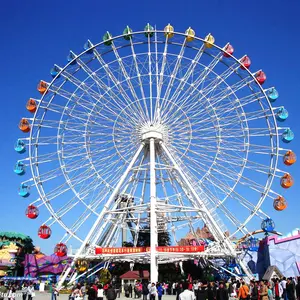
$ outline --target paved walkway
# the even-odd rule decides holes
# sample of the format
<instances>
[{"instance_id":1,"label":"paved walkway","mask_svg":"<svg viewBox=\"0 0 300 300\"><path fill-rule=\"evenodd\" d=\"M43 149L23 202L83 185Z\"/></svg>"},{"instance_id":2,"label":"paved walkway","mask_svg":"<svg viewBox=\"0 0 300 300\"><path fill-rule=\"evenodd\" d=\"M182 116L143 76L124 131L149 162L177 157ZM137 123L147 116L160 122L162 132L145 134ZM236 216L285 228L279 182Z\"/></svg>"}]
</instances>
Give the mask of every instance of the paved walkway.
<instances>
[{"instance_id":1,"label":"paved walkway","mask_svg":"<svg viewBox=\"0 0 300 300\"><path fill-rule=\"evenodd\" d=\"M51 294L46 292L44 293L36 292L36 298L35 296L34 300L51 300ZM176 296L167 295L162 297L162 300L176 300ZM57 300L68 300L69 296L70 295L64 295L60 294L58 298L57 296ZM122 297L115 299L118 300L134 300L134 298L127 298L123 295L120 296ZM16 300L21 299L19 300L23 299L20 297L16 297ZM139 300L142 300L142 298L139 298ZM84 300L87 300L87 296L86 299ZM106 300L106 299L107 298L103 299ZM136 300L138 300L137 297Z\"/></svg>"}]
</instances>

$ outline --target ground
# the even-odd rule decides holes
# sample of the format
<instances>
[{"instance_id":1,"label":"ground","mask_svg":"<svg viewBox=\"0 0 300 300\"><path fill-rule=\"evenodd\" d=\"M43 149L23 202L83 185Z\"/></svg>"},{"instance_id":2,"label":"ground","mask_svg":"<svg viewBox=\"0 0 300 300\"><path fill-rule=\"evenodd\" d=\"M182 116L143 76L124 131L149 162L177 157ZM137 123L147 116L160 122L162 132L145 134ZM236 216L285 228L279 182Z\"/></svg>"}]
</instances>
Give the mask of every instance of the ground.
<instances>
[{"instance_id":1,"label":"ground","mask_svg":"<svg viewBox=\"0 0 300 300\"><path fill-rule=\"evenodd\" d=\"M34 300L51 300L51 294L47 293L44 293L36 292L36 296ZM167 295L162 297L163 300L175 300L176 298L176 296L173 296ZM68 300L69 296L70 295L62 295L62 294L57 297L57 300ZM117 300L131 300L131 298L125 298L124 294L123 296L122 294L121 297L116 299ZM18 297L16 297L16 299L21 299ZM142 300L142 298L138 298L141 300ZM87 300L87 296L86 299ZM106 298L104 299L106 300ZM133 297L132 299L134 299Z\"/></svg>"}]
</instances>

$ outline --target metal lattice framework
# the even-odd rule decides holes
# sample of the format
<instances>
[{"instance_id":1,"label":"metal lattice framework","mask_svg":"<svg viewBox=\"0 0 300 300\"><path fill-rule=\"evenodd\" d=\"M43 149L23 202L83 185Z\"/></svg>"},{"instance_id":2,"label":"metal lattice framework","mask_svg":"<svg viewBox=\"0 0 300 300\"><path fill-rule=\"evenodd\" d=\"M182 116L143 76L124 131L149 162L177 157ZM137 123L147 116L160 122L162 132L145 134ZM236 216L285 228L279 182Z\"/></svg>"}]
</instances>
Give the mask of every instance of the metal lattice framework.
<instances>
[{"instance_id":1,"label":"metal lattice framework","mask_svg":"<svg viewBox=\"0 0 300 300\"><path fill-rule=\"evenodd\" d=\"M185 33L174 32L171 26L159 31L149 26L143 31L133 32L128 27L122 35L114 37L107 33L103 42L93 45L89 40L85 45L85 50L78 55L70 52L67 65L63 67L55 66L52 73L54 80L42 83L47 87L40 100L34 100L38 104L34 116L30 120L30 137L23 140L29 149L29 157L21 162L31 168L32 178L21 183L28 187L35 185L39 194L38 199L30 203L36 207L46 206L50 213L50 218L43 223L49 227L57 223L66 231L60 242L67 244L76 239L79 246L74 258L95 258L92 249L97 245L108 247L120 245L122 231L131 232L135 246L141 231L151 231L151 253L119 257L125 260L151 262L151 280L156 281L158 263L182 260L186 258L203 256L210 257L237 256L231 241L232 236L249 234L247 226L253 217L264 219L269 216L261 209L262 202L269 198L273 201L279 194L271 189L274 179L282 177L286 172L279 169L278 158L289 150L279 147L279 137L288 132L288 128L277 125L278 107L272 107L269 96L277 90L273 88L262 89L256 73L252 73L243 63L245 56L239 59L227 52L229 44L222 48L214 44L211 34L204 39L196 37L190 29ZM196 229L204 223L215 238L202 254L163 254L156 251L157 233L167 231L171 233L175 245L188 231L196 235ZM71 270L66 270L63 281ZM102 256L108 261L110 256Z\"/></svg>"}]
</instances>

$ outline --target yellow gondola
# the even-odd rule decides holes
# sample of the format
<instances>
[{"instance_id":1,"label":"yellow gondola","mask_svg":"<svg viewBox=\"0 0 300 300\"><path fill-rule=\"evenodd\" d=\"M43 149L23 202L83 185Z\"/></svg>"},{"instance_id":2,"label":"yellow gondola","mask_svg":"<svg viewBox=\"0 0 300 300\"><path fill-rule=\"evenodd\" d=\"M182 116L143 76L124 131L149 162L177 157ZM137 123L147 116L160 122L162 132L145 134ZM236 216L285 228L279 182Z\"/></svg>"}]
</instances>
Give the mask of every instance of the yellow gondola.
<instances>
[{"instance_id":1,"label":"yellow gondola","mask_svg":"<svg viewBox=\"0 0 300 300\"><path fill-rule=\"evenodd\" d=\"M195 32L190 26L185 32L187 42L190 42L194 40L195 34Z\"/></svg>"},{"instance_id":2,"label":"yellow gondola","mask_svg":"<svg viewBox=\"0 0 300 300\"><path fill-rule=\"evenodd\" d=\"M205 38L205 46L208 48L212 48L215 41L215 38L210 34L208 34Z\"/></svg>"},{"instance_id":3,"label":"yellow gondola","mask_svg":"<svg viewBox=\"0 0 300 300\"><path fill-rule=\"evenodd\" d=\"M174 29L172 25L170 25L170 22L164 29L164 34L166 37L171 38L174 36Z\"/></svg>"}]
</instances>

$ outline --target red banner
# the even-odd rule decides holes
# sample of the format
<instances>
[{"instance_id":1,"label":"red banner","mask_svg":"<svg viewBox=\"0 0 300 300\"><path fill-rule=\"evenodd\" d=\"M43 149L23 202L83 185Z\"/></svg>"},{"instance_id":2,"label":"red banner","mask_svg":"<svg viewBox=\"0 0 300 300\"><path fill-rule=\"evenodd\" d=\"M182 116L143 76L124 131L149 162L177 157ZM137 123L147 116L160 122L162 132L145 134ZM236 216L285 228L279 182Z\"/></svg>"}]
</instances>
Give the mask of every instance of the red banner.
<instances>
[{"instance_id":1,"label":"red banner","mask_svg":"<svg viewBox=\"0 0 300 300\"><path fill-rule=\"evenodd\" d=\"M130 254L139 253L150 252L150 247L127 247L103 248L97 247L95 250L95 254ZM157 252L182 253L192 253L203 252L205 249L204 245L199 245L201 246L162 246L156 247Z\"/></svg>"},{"instance_id":2,"label":"red banner","mask_svg":"<svg viewBox=\"0 0 300 300\"><path fill-rule=\"evenodd\" d=\"M159 252L163 252L188 253L203 252L205 249L204 245L199 245L201 246L160 246L155 249Z\"/></svg>"}]
</instances>

